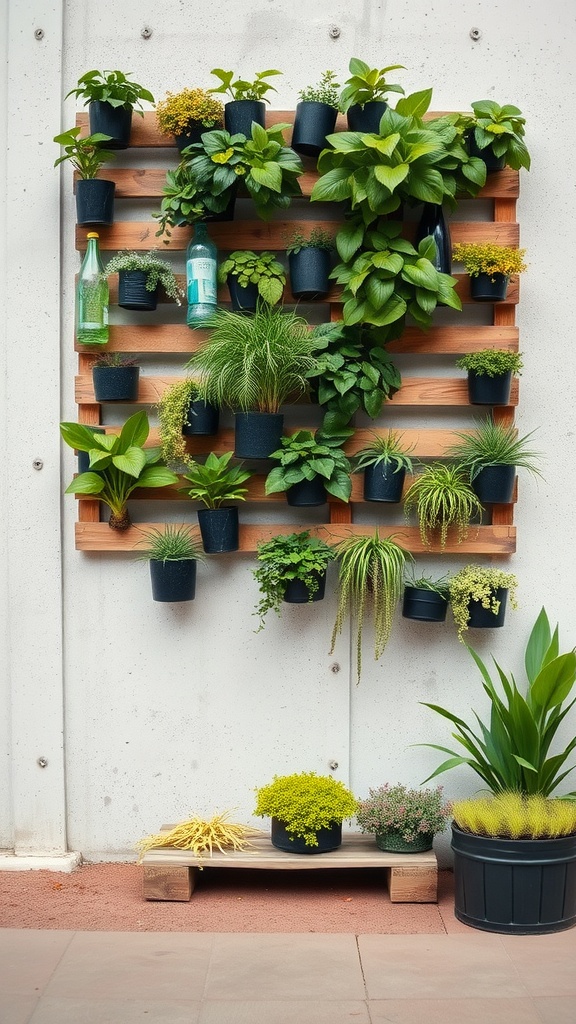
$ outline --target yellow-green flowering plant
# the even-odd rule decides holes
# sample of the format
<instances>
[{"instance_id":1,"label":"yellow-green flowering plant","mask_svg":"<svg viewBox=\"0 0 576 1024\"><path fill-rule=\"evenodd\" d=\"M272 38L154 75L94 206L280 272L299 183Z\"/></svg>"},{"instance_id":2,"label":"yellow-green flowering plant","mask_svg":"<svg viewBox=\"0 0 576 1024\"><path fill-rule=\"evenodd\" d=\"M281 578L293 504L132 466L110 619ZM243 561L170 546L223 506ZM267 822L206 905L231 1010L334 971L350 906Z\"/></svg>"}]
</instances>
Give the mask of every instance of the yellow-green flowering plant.
<instances>
[{"instance_id":1,"label":"yellow-green flowering plant","mask_svg":"<svg viewBox=\"0 0 576 1024\"><path fill-rule=\"evenodd\" d=\"M541 794L526 795L515 791L505 791L493 796L479 797L454 802L452 810L454 822L462 830L472 834L504 839L549 839L576 833L576 801L556 798L548 799Z\"/></svg>"},{"instance_id":2,"label":"yellow-green flowering plant","mask_svg":"<svg viewBox=\"0 0 576 1024\"><path fill-rule=\"evenodd\" d=\"M259 816L276 818L283 824L291 837L303 839L308 846L318 846L317 832L320 828L327 828L352 816L356 813L357 802L352 793L339 781L329 776L317 776L315 772L304 772L285 776L274 776L272 783L256 789L257 801L254 813Z\"/></svg>"},{"instance_id":3,"label":"yellow-green flowering plant","mask_svg":"<svg viewBox=\"0 0 576 1024\"><path fill-rule=\"evenodd\" d=\"M168 92L165 98L156 104L156 115L159 132L166 135L175 135L185 134L192 125L199 124L208 130L220 127L223 123L223 105L206 90L199 88L186 88L177 93Z\"/></svg>"},{"instance_id":4,"label":"yellow-green flowering plant","mask_svg":"<svg viewBox=\"0 0 576 1024\"><path fill-rule=\"evenodd\" d=\"M452 253L454 261L462 262L469 276L475 277L482 273L488 274L491 278L496 273L502 274L507 277L513 274L519 274L527 269L524 259L526 250L513 247L503 246L494 243L455 243Z\"/></svg>"},{"instance_id":5,"label":"yellow-green flowering plant","mask_svg":"<svg viewBox=\"0 0 576 1024\"><path fill-rule=\"evenodd\" d=\"M467 630L470 617L469 606L471 599L480 602L483 608L491 610L494 615L498 614L500 603L497 597L497 591L501 588L509 590L510 603L513 608L517 607L516 597L517 579L515 575L496 568L473 565L467 565L452 576L449 586L450 590L450 602L459 640L464 643L463 633Z\"/></svg>"}]
</instances>

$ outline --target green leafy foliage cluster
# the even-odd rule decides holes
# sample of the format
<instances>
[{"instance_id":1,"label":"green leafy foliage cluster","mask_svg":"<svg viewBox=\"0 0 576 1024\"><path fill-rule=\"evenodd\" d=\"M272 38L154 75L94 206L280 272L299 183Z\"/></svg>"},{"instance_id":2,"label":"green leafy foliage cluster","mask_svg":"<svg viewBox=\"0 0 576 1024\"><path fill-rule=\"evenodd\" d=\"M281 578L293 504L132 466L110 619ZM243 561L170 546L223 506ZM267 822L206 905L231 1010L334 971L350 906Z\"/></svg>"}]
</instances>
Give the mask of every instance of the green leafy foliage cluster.
<instances>
[{"instance_id":1,"label":"green leafy foliage cluster","mask_svg":"<svg viewBox=\"0 0 576 1024\"><path fill-rule=\"evenodd\" d=\"M339 106L339 94L340 86L336 79L336 73L330 70L326 70L321 75L319 81L316 85L306 87L297 94L301 102L314 102L323 103L337 110Z\"/></svg>"},{"instance_id":2,"label":"green leafy foliage cluster","mask_svg":"<svg viewBox=\"0 0 576 1024\"><path fill-rule=\"evenodd\" d=\"M146 274L146 290L153 293L159 285L162 286L168 298L173 299L179 306L184 293L179 286L170 263L159 258L153 249L146 253L142 253L134 251L124 251L111 258L106 265L104 272L106 276L123 271L139 271Z\"/></svg>"},{"instance_id":3,"label":"green leafy foliage cluster","mask_svg":"<svg viewBox=\"0 0 576 1024\"><path fill-rule=\"evenodd\" d=\"M270 91L277 91L273 85L265 80L273 76L282 75L281 71L273 69L257 72L253 81L238 78L234 79L234 72L216 68L210 72L222 83L208 92L215 93L228 94L233 101L246 100L270 102L270 98L266 94Z\"/></svg>"},{"instance_id":4,"label":"green leafy foliage cluster","mask_svg":"<svg viewBox=\"0 0 576 1024\"><path fill-rule=\"evenodd\" d=\"M472 102L473 117L468 116L464 119L469 131L473 131L476 144L480 151L490 148L496 157L504 157L506 165L517 170L523 167L529 171L531 160L524 141L525 131L525 120L516 106L509 104L501 106L491 99Z\"/></svg>"},{"instance_id":5,"label":"green leafy foliage cluster","mask_svg":"<svg viewBox=\"0 0 576 1024\"><path fill-rule=\"evenodd\" d=\"M358 58L351 58L349 65L351 77L347 79L339 100L340 109L345 113L353 104L363 106L368 102L381 101L391 92L404 94L404 90L400 85L389 83L386 79L387 73L405 68L401 65L391 65L380 69L376 68L372 69L365 62Z\"/></svg>"},{"instance_id":6,"label":"green leafy foliage cluster","mask_svg":"<svg viewBox=\"0 0 576 1024\"><path fill-rule=\"evenodd\" d=\"M244 501L249 488L242 486L253 475L243 468L241 464L230 465L235 453L231 451L219 456L212 452L207 457L203 464L191 460L187 466L187 472L183 474L183 479L188 481L188 485L178 489L187 494L190 498L201 502L209 509L213 510L221 508L225 502L240 500Z\"/></svg>"},{"instance_id":7,"label":"green leafy foliage cluster","mask_svg":"<svg viewBox=\"0 0 576 1024\"><path fill-rule=\"evenodd\" d=\"M95 178L102 164L115 157L115 153L104 148L105 144L111 140L111 136L101 133L94 133L88 136L80 137L82 127L74 127L54 137L53 141L64 148L64 152L54 163L55 167L65 161L69 160L72 166L83 180Z\"/></svg>"},{"instance_id":8,"label":"green leafy foliage cluster","mask_svg":"<svg viewBox=\"0 0 576 1024\"><path fill-rule=\"evenodd\" d=\"M245 288L252 284L257 286L259 295L264 301L272 305L277 304L281 300L286 282L286 276L284 268L272 252L263 251L258 253L248 250L238 250L229 254L219 266L218 275L219 282L224 284L231 275L236 278L240 286Z\"/></svg>"},{"instance_id":9,"label":"green leafy foliage cluster","mask_svg":"<svg viewBox=\"0 0 576 1024\"><path fill-rule=\"evenodd\" d=\"M361 472L369 466L376 465L392 466L394 474L402 469L408 472L413 473L413 463L409 453L413 447L407 448L402 443L402 435L395 431L390 430L384 435L373 433L370 444L359 450L354 457L354 472Z\"/></svg>"},{"instance_id":10,"label":"green leafy foliage cluster","mask_svg":"<svg viewBox=\"0 0 576 1024\"><path fill-rule=\"evenodd\" d=\"M280 464L273 468L266 478L265 491L267 495L284 491L295 484L320 477L327 491L345 502L349 500L351 492L351 464L341 447L354 431L350 430L332 434L319 430L314 432L303 429L281 439L282 447L271 454L271 458Z\"/></svg>"},{"instance_id":11,"label":"green leafy foliage cluster","mask_svg":"<svg viewBox=\"0 0 576 1024\"><path fill-rule=\"evenodd\" d=\"M460 765L468 765L483 781L492 793L511 791L521 794L539 794L548 797L575 768L564 766L576 746L575 735L556 754L550 751L560 726L575 703L575 698L569 700L576 678L576 654L574 649L560 654L558 627L552 632L546 611L542 608L531 631L525 651L524 664L527 684L521 690L513 675L505 673L494 659L499 685L493 681L486 665L472 648L468 649L482 676L484 691L490 702L490 719L485 724L475 711L474 716L480 728L476 730L457 715L435 704L423 703L449 721L455 730L452 734L463 753L433 744L422 744L450 755L429 778Z\"/></svg>"},{"instance_id":12,"label":"green leafy foliage cluster","mask_svg":"<svg viewBox=\"0 0 576 1024\"><path fill-rule=\"evenodd\" d=\"M391 785L387 783L379 787L369 789L369 797L358 800L357 820L362 832L383 835L391 833L398 833L406 843L410 843L422 835L433 835L443 831L451 814L451 805L443 800L443 791L441 786L431 789L414 789L401 784Z\"/></svg>"},{"instance_id":13,"label":"green leafy foliage cluster","mask_svg":"<svg viewBox=\"0 0 576 1024\"><path fill-rule=\"evenodd\" d=\"M448 600L450 592L449 589L449 577L448 575L435 579L429 576L416 576L414 570L411 575L406 577L405 582L406 586L435 593Z\"/></svg>"},{"instance_id":14,"label":"green leafy foliage cluster","mask_svg":"<svg viewBox=\"0 0 576 1024\"><path fill-rule=\"evenodd\" d=\"M441 548L445 548L449 529L454 526L457 531L457 542L461 543L467 534L472 519L482 514L482 506L472 488L465 470L458 466L435 462L425 467L423 471L413 482L406 493L404 506L407 515L414 511L417 515L422 543L428 547L437 533Z\"/></svg>"},{"instance_id":15,"label":"green leafy foliage cluster","mask_svg":"<svg viewBox=\"0 0 576 1024\"><path fill-rule=\"evenodd\" d=\"M307 587L310 602L318 589L318 574L323 574L334 555L333 549L318 538L311 537L309 531L285 535L280 535L258 545L257 554L258 566L252 572L262 594L254 613L259 616L260 622L257 632L264 627L266 614L273 609L279 616L287 584L294 580L301 581Z\"/></svg>"},{"instance_id":16,"label":"green leafy foliage cluster","mask_svg":"<svg viewBox=\"0 0 576 1024\"><path fill-rule=\"evenodd\" d=\"M467 629L470 617L469 606L471 600L480 602L484 609L489 609L496 616L501 605L496 592L502 588L508 590L510 603L514 609L517 605L516 599L517 579L515 575L496 568L480 566L471 564L464 567L454 574L449 582L451 609L457 629L458 639L464 643L464 633Z\"/></svg>"},{"instance_id":17,"label":"green leafy foliage cluster","mask_svg":"<svg viewBox=\"0 0 576 1024\"><path fill-rule=\"evenodd\" d=\"M177 93L168 92L165 98L156 104L156 115L159 131L166 135L175 135L185 134L192 124L200 124L208 130L222 126L224 113L222 103L209 94L206 90L199 88L190 89L186 88Z\"/></svg>"},{"instance_id":18,"label":"green leafy foliage cluster","mask_svg":"<svg viewBox=\"0 0 576 1024\"><path fill-rule=\"evenodd\" d=\"M166 524L162 530L153 529L146 532L145 537L149 547L141 553L140 558L147 560L172 561L190 560L203 560L203 553L189 526L178 526L171 524Z\"/></svg>"},{"instance_id":19,"label":"green leafy foliage cluster","mask_svg":"<svg viewBox=\"0 0 576 1024\"><path fill-rule=\"evenodd\" d=\"M131 73L124 73L118 70L106 71L90 70L79 78L76 87L69 91L65 99L72 95L84 99L84 106L96 101L109 103L113 107L123 107L127 109L135 109L136 113L143 117L141 100L154 103L154 98L151 92L139 84L130 80Z\"/></svg>"},{"instance_id":20,"label":"green leafy foliage cluster","mask_svg":"<svg viewBox=\"0 0 576 1024\"><path fill-rule=\"evenodd\" d=\"M479 376L487 376L492 378L511 373L515 375L520 375L523 365L521 354L507 350L495 349L484 349L479 351L468 353L456 361L456 366Z\"/></svg>"},{"instance_id":21,"label":"green leafy foliage cluster","mask_svg":"<svg viewBox=\"0 0 576 1024\"><path fill-rule=\"evenodd\" d=\"M518 436L516 428L512 425L501 424L495 421L492 416L487 416L484 420L478 421L475 431L454 431L455 436L460 440L448 448L446 454L455 460L460 468L465 469L471 483L486 466L511 465L524 468L535 475L541 475L538 468L538 462L542 457L540 453L531 449L528 442L534 431L522 437Z\"/></svg>"},{"instance_id":22,"label":"green leafy foliage cluster","mask_svg":"<svg viewBox=\"0 0 576 1024\"><path fill-rule=\"evenodd\" d=\"M276 818L284 824L286 831L296 837L304 839L306 845L318 846L316 833L321 828L327 828L352 816L356 813L357 802L352 793L339 781L328 776L317 776L315 772L305 772L286 776L274 776L272 783L256 789L257 801L254 813L259 816Z\"/></svg>"}]
</instances>

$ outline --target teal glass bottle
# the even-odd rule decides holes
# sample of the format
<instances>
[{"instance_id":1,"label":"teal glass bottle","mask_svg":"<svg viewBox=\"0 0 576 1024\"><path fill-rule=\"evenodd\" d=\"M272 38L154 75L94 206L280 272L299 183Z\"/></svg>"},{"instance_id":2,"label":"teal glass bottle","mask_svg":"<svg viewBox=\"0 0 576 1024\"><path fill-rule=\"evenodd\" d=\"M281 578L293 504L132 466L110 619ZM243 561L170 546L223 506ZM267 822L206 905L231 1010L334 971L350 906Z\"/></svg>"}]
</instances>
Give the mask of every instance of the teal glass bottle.
<instances>
[{"instance_id":1,"label":"teal glass bottle","mask_svg":"<svg viewBox=\"0 0 576 1024\"><path fill-rule=\"evenodd\" d=\"M195 224L193 237L188 245L186 255L187 307L187 325L194 328L203 326L217 309L217 248L207 234L207 227L205 223L200 222Z\"/></svg>"},{"instance_id":2,"label":"teal glass bottle","mask_svg":"<svg viewBox=\"0 0 576 1024\"><path fill-rule=\"evenodd\" d=\"M105 276L98 243L99 236L97 232L88 232L87 237L87 247L77 282L76 293L76 341L83 345L106 345L109 339L108 315L109 311L109 291L108 282Z\"/></svg>"}]
</instances>

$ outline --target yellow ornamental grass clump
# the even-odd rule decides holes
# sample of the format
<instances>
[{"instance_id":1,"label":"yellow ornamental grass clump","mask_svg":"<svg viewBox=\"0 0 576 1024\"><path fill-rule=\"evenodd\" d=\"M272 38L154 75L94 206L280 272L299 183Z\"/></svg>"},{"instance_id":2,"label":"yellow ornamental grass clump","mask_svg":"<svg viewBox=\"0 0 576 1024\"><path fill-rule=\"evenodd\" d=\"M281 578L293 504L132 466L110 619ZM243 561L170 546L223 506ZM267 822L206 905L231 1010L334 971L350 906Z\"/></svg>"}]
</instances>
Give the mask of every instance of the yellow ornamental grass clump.
<instances>
[{"instance_id":1,"label":"yellow ornamental grass clump","mask_svg":"<svg viewBox=\"0 0 576 1024\"><path fill-rule=\"evenodd\" d=\"M194 817L175 826L171 830L148 836L138 841L136 845L139 851L139 861L141 861L145 853L153 848L168 847L192 851L196 856L211 856L215 848L223 853L243 850L251 846L249 838L262 834L260 830L241 824L229 822L227 819L230 812L225 812L206 820L198 817Z\"/></svg>"},{"instance_id":2,"label":"yellow ornamental grass clump","mask_svg":"<svg viewBox=\"0 0 576 1024\"><path fill-rule=\"evenodd\" d=\"M526 271L527 267L524 261L525 249L502 246L492 243L479 244L469 243L456 243L453 248L453 259L463 263L469 276L476 277L481 273L485 273L491 276L498 273L508 276Z\"/></svg>"},{"instance_id":3,"label":"yellow ornamental grass clump","mask_svg":"<svg viewBox=\"0 0 576 1024\"><path fill-rule=\"evenodd\" d=\"M200 88L194 89L185 89L175 94L168 92L164 100L159 101L156 107L156 112L158 127L162 134L171 135L177 135L184 134L192 123L201 123L206 130L222 127L223 123L223 106L221 102L210 95L207 91Z\"/></svg>"},{"instance_id":4,"label":"yellow ornamental grass clump","mask_svg":"<svg viewBox=\"0 0 576 1024\"><path fill-rule=\"evenodd\" d=\"M544 839L555 838L576 833L576 802L564 799L549 799L540 794L528 795L508 791L489 797L454 802L452 809L453 818L457 826L465 832L496 838L521 839Z\"/></svg>"}]
</instances>

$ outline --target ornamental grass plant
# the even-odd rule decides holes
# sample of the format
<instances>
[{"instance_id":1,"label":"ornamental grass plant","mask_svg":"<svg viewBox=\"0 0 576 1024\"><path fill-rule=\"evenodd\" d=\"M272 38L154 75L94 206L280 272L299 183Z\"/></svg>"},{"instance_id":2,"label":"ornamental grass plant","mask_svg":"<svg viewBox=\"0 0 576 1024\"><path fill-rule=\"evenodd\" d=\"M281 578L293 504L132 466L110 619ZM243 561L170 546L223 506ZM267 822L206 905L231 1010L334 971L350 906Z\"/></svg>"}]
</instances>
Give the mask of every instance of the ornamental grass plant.
<instances>
[{"instance_id":1,"label":"ornamental grass plant","mask_svg":"<svg viewBox=\"0 0 576 1024\"><path fill-rule=\"evenodd\" d=\"M411 843L422 835L433 835L444 830L451 813L451 805L443 801L443 790L441 786L431 789L413 789L401 784L391 785L387 783L377 788L370 788L368 798L359 800L356 814L357 820L362 832L377 834L397 833L406 843Z\"/></svg>"},{"instance_id":2,"label":"ornamental grass plant","mask_svg":"<svg viewBox=\"0 0 576 1024\"><path fill-rule=\"evenodd\" d=\"M476 835L514 840L533 839L550 839L576 834L576 802L559 798L549 799L540 794L526 795L516 791L503 791L494 796L455 801L452 808L453 820L460 830Z\"/></svg>"},{"instance_id":3,"label":"ornamental grass plant","mask_svg":"<svg viewBox=\"0 0 576 1024\"><path fill-rule=\"evenodd\" d=\"M410 486L405 497L405 511L407 515L414 511L417 515L422 543L428 548L437 535L442 549L446 546L449 530L453 526L457 532L457 542L461 543L468 533L470 524L473 518L482 514L483 509L467 478L465 470L458 466L436 462L426 467Z\"/></svg>"},{"instance_id":4,"label":"ornamental grass plant","mask_svg":"<svg viewBox=\"0 0 576 1024\"><path fill-rule=\"evenodd\" d=\"M318 846L317 833L319 829L331 827L335 823L339 823L355 814L357 806L357 801L351 792L340 781L328 776L319 776L314 772L304 772L285 776L274 776L272 783L256 789L257 801L254 813L259 816L276 818L285 826L286 830L292 837L303 839L308 846Z\"/></svg>"},{"instance_id":5,"label":"ornamental grass plant","mask_svg":"<svg viewBox=\"0 0 576 1024\"><path fill-rule=\"evenodd\" d=\"M536 463L543 455L529 447L528 442L534 431L521 438L514 426L497 423L491 415L477 422L475 431L455 431L455 436L460 440L447 449L447 454L456 461L458 468L465 471L471 483L477 476L486 466L509 465L524 468L534 475L541 476Z\"/></svg>"},{"instance_id":6,"label":"ornamental grass plant","mask_svg":"<svg viewBox=\"0 0 576 1024\"><path fill-rule=\"evenodd\" d=\"M145 537L149 545L138 557L143 560L172 561L192 560L204 561L202 551L190 527L165 524L162 530L153 529L146 532Z\"/></svg>"}]
</instances>

